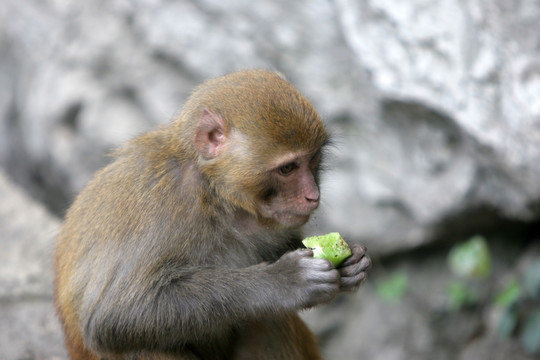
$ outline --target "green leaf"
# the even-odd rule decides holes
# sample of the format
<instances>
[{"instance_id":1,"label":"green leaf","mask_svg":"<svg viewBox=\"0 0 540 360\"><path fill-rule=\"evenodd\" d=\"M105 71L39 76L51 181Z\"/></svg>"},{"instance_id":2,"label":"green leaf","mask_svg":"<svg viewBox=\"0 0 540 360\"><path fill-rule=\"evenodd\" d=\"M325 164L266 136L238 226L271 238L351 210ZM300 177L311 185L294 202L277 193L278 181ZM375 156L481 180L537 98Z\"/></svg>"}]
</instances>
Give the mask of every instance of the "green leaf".
<instances>
[{"instance_id":1,"label":"green leaf","mask_svg":"<svg viewBox=\"0 0 540 360\"><path fill-rule=\"evenodd\" d=\"M491 254L486 240L480 236L476 236L463 243L455 245L451 250L448 257L448 262L451 270L455 275L466 278L483 278L489 276L491 272Z\"/></svg>"},{"instance_id":2,"label":"green leaf","mask_svg":"<svg viewBox=\"0 0 540 360\"><path fill-rule=\"evenodd\" d=\"M540 310L536 310L526 321L523 329L521 333L520 340L522 345L526 351L532 354L540 354Z\"/></svg>"},{"instance_id":3,"label":"green leaf","mask_svg":"<svg viewBox=\"0 0 540 360\"><path fill-rule=\"evenodd\" d=\"M376 292L378 296L382 299L386 301L394 302L402 300L409 287L409 281L408 276L404 273L398 272L383 280L378 281L376 284Z\"/></svg>"},{"instance_id":4,"label":"green leaf","mask_svg":"<svg viewBox=\"0 0 540 360\"><path fill-rule=\"evenodd\" d=\"M447 289L447 296L449 308L453 310L458 310L468 305L476 304L477 300L477 296L464 284L458 281L454 281L450 283Z\"/></svg>"},{"instance_id":5,"label":"green leaf","mask_svg":"<svg viewBox=\"0 0 540 360\"><path fill-rule=\"evenodd\" d=\"M502 307L506 307L511 305L515 303L519 299L521 295L521 288L518 281L514 279L510 282L509 282L505 289L499 293L497 295L495 299L495 304Z\"/></svg>"}]
</instances>

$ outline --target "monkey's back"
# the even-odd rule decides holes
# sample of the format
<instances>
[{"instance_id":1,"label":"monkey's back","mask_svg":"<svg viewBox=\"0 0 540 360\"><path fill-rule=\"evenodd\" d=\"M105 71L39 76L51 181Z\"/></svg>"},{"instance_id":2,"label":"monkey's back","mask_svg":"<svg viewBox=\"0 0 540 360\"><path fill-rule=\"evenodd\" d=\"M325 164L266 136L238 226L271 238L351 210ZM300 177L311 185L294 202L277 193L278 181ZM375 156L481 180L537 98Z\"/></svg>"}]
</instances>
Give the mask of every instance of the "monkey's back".
<instances>
[{"instance_id":1,"label":"monkey's back","mask_svg":"<svg viewBox=\"0 0 540 360\"><path fill-rule=\"evenodd\" d=\"M142 292L152 285L150 279L144 280L148 274L136 272L141 268L150 271L159 267L159 262L168 261L168 256L190 253L185 247L192 243L181 239L205 235L192 229L191 223L195 223L202 214L186 210L197 200L197 191L186 184L186 171L176 157L159 155L167 152L162 148L170 146L163 128L136 138L117 154L117 158L109 165L97 172L85 188L81 191L68 211L56 241L55 266L55 301L65 332L69 351L76 354L82 347L82 335L96 305L103 293L113 286L122 286L117 279L120 273L125 280L140 282ZM157 238L160 246L154 246ZM190 260L195 261L196 256Z\"/></svg>"}]
</instances>

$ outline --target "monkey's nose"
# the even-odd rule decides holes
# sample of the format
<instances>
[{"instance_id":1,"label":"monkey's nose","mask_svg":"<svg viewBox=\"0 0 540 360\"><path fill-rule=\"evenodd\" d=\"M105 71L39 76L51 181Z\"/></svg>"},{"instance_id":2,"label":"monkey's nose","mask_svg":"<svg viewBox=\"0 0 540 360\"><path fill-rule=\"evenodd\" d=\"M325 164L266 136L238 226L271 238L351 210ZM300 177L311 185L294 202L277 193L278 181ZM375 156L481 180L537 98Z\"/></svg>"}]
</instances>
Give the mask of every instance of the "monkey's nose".
<instances>
[{"instance_id":1,"label":"monkey's nose","mask_svg":"<svg viewBox=\"0 0 540 360\"><path fill-rule=\"evenodd\" d=\"M318 194L313 194L309 196L305 196L306 201L311 208L314 209L318 207L319 201L319 194L317 193Z\"/></svg>"},{"instance_id":2,"label":"monkey's nose","mask_svg":"<svg viewBox=\"0 0 540 360\"><path fill-rule=\"evenodd\" d=\"M319 202L320 194L319 190L315 187L314 186L311 190L306 192L305 191L304 196L308 203L317 203Z\"/></svg>"}]
</instances>

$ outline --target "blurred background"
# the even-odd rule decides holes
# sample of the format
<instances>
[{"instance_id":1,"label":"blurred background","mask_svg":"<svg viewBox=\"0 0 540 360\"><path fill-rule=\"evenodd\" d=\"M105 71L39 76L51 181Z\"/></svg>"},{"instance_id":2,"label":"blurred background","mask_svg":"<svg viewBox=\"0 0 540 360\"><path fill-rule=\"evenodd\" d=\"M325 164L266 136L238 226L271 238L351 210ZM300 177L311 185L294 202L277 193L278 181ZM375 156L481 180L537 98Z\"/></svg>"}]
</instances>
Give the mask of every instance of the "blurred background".
<instances>
[{"instance_id":1,"label":"blurred background","mask_svg":"<svg viewBox=\"0 0 540 360\"><path fill-rule=\"evenodd\" d=\"M96 170L108 163L107 153L126 140L173 118L195 86L206 79L244 68L260 67L280 71L311 100L335 135L336 145L323 181L323 204L307 229L309 234L339 231L347 240L366 244L374 263L369 279L356 294L339 297L331 304L301 314L318 335L327 359L370 359L393 360L418 359L532 359L540 357L540 4L539 0L408 0L258 0L96 0L87 2L63 0L0 0L0 359L62 359L66 357L52 302L52 255L55 234L68 205Z\"/></svg>"}]
</instances>

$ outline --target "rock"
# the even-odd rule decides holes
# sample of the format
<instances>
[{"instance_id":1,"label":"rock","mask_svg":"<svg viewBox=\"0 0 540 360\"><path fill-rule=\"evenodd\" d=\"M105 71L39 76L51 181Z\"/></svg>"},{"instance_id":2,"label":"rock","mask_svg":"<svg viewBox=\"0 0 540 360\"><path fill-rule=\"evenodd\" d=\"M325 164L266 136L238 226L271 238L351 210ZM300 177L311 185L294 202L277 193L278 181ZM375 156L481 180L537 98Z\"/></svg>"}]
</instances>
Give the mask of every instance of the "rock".
<instances>
[{"instance_id":1,"label":"rock","mask_svg":"<svg viewBox=\"0 0 540 360\"><path fill-rule=\"evenodd\" d=\"M484 359L503 360L510 359L517 360L535 360L534 356L526 354L520 346L518 342L510 341L501 341L495 337L490 338L486 337L475 342L466 348L458 359L461 360L469 360Z\"/></svg>"},{"instance_id":2,"label":"rock","mask_svg":"<svg viewBox=\"0 0 540 360\"><path fill-rule=\"evenodd\" d=\"M54 240L59 224L58 219L50 215L42 205L36 203L25 195L22 191L9 181L4 174L0 171L0 191L2 198L0 205L0 232L2 236L2 252L0 252L0 299L7 296L24 297L38 297L45 296L52 297L52 285L53 281L52 258Z\"/></svg>"},{"instance_id":3,"label":"rock","mask_svg":"<svg viewBox=\"0 0 540 360\"><path fill-rule=\"evenodd\" d=\"M64 347L59 323L55 313L54 307L50 299L45 300L41 299L25 299L24 301L18 300L14 302L3 303L0 307L0 320L3 325L0 329L0 356L2 359L39 360L58 360L67 359L67 353Z\"/></svg>"},{"instance_id":4,"label":"rock","mask_svg":"<svg viewBox=\"0 0 540 360\"><path fill-rule=\"evenodd\" d=\"M0 359L60 359L66 357L59 323L54 309L52 296L53 284L52 254L54 240L59 224L58 219L50 215L44 207L28 197L0 171L0 192L2 200L0 204L0 244L2 251L0 251L0 323L4 325L0 327Z\"/></svg>"},{"instance_id":5,"label":"rock","mask_svg":"<svg viewBox=\"0 0 540 360\"><path fill-rule=\"evenodd\" d=\"M331 223L339 223L341 231L356 218L356 229L348 228L352 235L365 237L369 248L388 252L392 246L411 247L440 236L438 224L444 223L447 231L451 231L446 220L454 214L477 209L470 217L480 219L494 212L508 218L531 222L539 216L535 203L540 193L539 171L540 151L540 120L538 88L539 53L534 44L539 27L540 5L533 0L528 0L510 5L503 1L472 1L464 5L457 1L430 3L417 1L400 4L390 1L378 2L339 0L336 8L346 43L354 54L358 66L368 70L379 98L379 116L368 125L357 122L349 133L356 133L359 144L350 146L345 153L354 154L339 171L346 171L336 189L348 189L349 195L340 190L330 194L335 203L330 214ZM359 199L345 214L334 209L344 209L352 193Z\"/></svg>"},{"instance_id":6,"label":"rock","mask_svg":"<svg viewBox=\"0 0 540 360\"><path fill-rule=\"evenodd\" d=\"M207 78L246 67L263 67L280 70L311 99L337 135L338 148L334 153L331 171L323 185L324 206L312 225L313 232L341 231L348 238L364 242L373 251L384 253L415 247L454 232L481 231L481 226L451 220L466 211L469 219L499 218L530 222L539 217L540 175L536 164L540 161L538 75L540 54L535 46L535 29L539 27L540 7L534 0L526 0L510 5L501 0L473 1L464 5L455 0L426 4L421 1L398 5L390 1L377 2L340 0L332 4L326 1L264 2L248 7L241 1L223 3L213 0L173 3L151 0L135 4L116 0L85 4L53 1L43 2L38 11L32 3L8 1L1 17L0 114L0 162L16 179L58 214L63 214L71 200L96 170L108 161L105 154L125 140L160 123L169 122L195 85Z\"/></svg>"}]
</instances>

